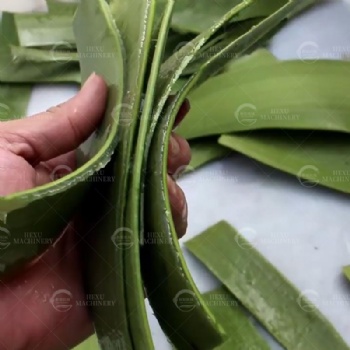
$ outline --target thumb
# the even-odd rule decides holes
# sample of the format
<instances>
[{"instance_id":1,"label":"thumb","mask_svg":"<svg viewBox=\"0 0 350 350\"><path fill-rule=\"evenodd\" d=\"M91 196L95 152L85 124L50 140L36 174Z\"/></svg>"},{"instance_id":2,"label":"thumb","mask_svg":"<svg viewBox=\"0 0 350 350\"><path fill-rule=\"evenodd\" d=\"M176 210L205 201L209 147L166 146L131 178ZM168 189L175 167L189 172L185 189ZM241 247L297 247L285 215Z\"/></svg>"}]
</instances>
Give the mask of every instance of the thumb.
<instances>
[{"instance_id":1,"label":"thumb","mask_svg":"<svg viewBox=\"0 0 350 350\"><path fill-rule=\"evenodd\" d=\"M75 149L91 135L98 125L102 118L104 113L108 94L108 89L103 79L95 74L92 74L77 95L68 101L45 112L20 120L4 122L0 124L0 139L3 147L15 154L24 158L33 165L59 156Z\"/></svg>"}]
</instances>

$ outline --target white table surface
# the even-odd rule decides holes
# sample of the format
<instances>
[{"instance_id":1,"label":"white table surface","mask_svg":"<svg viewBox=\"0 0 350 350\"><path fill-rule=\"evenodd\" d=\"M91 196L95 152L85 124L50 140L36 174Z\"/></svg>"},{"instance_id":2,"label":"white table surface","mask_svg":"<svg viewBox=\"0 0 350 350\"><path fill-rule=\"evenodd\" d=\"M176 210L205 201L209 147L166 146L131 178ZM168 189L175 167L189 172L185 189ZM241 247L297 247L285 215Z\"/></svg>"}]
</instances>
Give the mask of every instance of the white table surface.
<instances>
[{"instance_id":1,"label":"white table surface","mask_svg":"<svg viewBox=\"0 0 350 350\"><path fill-rule=\"evenodd\" d=\"M350 212L349 197L317 186L313 188L305 188L293 177L262 165L243 156L235 154L228 159L216 162L180 180L188 200L190 213L188 233L185 239L189 239L219 220L225 219L246 235L261 252L304 293L313 300L350 345L350 284L345 281L341 273L342 266L350 264ZM301 58L304 47L316 58L328 58L337 59L341 56L350 57L350 8L344 0L327 1L290 22L272 41L271 48L274 54L281 59ZM59 87L49 86L35 88L29 107L29 114L38 112L64 101L75 93L76 88L68 86ZM217 281L197 262L185 251L186 259L200 291L208 291L217 285ZM150 318L157 349L170 349L150 310ZM279 347L274 343L274 350Z\"/></svg>"}]
</instances>

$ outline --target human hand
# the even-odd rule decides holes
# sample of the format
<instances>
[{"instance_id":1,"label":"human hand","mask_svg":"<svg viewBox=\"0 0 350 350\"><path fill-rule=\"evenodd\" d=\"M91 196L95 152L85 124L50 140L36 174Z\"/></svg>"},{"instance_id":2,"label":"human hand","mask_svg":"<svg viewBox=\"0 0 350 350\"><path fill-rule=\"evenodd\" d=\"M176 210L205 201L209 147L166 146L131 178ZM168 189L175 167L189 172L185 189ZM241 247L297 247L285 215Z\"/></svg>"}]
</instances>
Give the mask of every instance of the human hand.
<instances>
[{"instance_id":1,"label":"human hand","mask_svg":"<svg viewBox=\"0 0 350 350\"><path fill-rule=\"evenodd\" d=\"M85 300L82 284L81 266L79 254L79 240L74 224L70 222L61 238L34 263L10 280L0 282L0 349L23 350L58 350L69 349L81 341L92 332L92 326L87 309L75 302ZM25 119L0 123L0 195L4 196L16 192L27 190L50 182L52 173L57 166L64 165L73 170L76 166L76 156L75 151L93 132L101 121L104 111L108 92L104 81L96 75L92 75L77 96L65 103L46 112ZM168 169L168 186L174 222L179 238L185 233L187 226L187 204L184 194L171 176L190 162L190 150L188 142L173 133L169 146ZM55 308L50 299L54 293L61 290L70 290L72 307L64 312ZM177 119L178 124L189 110L187 102L181 109Z\"/></svg>"}]
</instances>

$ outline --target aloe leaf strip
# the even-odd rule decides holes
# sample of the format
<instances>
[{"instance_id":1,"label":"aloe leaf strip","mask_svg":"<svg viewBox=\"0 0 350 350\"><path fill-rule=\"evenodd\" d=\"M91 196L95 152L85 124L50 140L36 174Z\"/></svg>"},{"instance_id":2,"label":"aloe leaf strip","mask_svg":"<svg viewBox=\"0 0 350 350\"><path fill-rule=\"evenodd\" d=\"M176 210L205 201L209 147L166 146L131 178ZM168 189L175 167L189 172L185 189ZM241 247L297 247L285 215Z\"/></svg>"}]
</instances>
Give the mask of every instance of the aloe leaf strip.
<instances>
[{"instance_id":1,"label":"aloe leaf strip","mask_svg":"<svg viewBox=\"0 0 350 350\"><path fill-rule=\"evenodd\" d=\"M343 267L343 273L346 278L350 281L350 266L347 266Z\"/></svg>"},{"instance_id":2,"label":"aloe leaf strip","mask_svg":"<svg viewBox=\"0 0 350 350\"><path fill-rule=\"evenodd\" d=\"M264 326L286 349L309 350L313 348L321 350L335 349L340 350L349 348L327 319L295 287L237 232L226 222L222 221L207 230L184 244L225 286Z\"/></svg>"},{"instance_id":3,"label":"aloe leaf strip","mask_svg":"<svg viewBox=\"0 0 350 350\"><path fill-rule=\"evenodd\" d=\"M223 326L228 338L223 344L215 348L215 350L251 349L270 350L269 346L259 333L249 317L250 316L233 295L224 287L220 287L212 291L203 294L202 298L214 315L220 324ZM191 302L189 302L189 306L192 307Z\"/></svg>"},{"instance_id":4,"label":"aloe leaf strip","mask_svg":"<svg viewBox=\"0 0 350 350\"><path fill-rule=\"evenodd\" d=\"M340 133L321 133L313 131L295 131L291 130L275 131L270 131L266 130L247 133L242 133L223 135L219 138L219 144L246 155L251 158L255 159L274 168L296 176L300 185L310 190L315 187L322 185L346 193L350 193L350 183L347 175L350 171L349 156L350 144L348 134Z\"/></svg>"},{"instance_id":5,"label":"aloe leaf strip","mask_svg":"<svg viewBox=\"0 0 350 350\"><path fill-rule=\"evenodd\" d=\"M194 91L190 96L193 108L178 130L180 134L188 139L219 134L260 129L296 129L350 132L350 124L348 116L350 105L346 92L350 89L350 83L345 74L350 71L350 63L338 61L316 61L312 65L301 61L278 61L265 63L256 53L245 59L238 65L233 64L228 71L211 79Z\"/></svg>"},{"instance_id":6,"label":"aloe leaf strip","mask_svg":"<svg viewBox=\"0 0 350 350\"><path fill-rule=\"evenodd\" d=\"M142 273L149 301L163 330L172 343L179 349L211 349L222 342L223 330L217 323L204 303L200 303L201 298L189 272L181 252L172 218L167 187L167 164L168 144L172 126L183 101L176 96L170 105L157 127L151 147L147 171L145 201L145 240L141 250L142 256ZM177 297L184 291L188 291L198 302L198 306L188 312L184 312L177 306ZM161 242L153 242L152 237L153 232L161 235Z\"/></svg>"},{"instance_id":7,"label":"aloe leaf strip","mask_svg":"<svg viewBox=\"0 0 350 350\"><path fill-rule=\"evenodd\" d=\"M140 212L141 208L140 204L141 196L140 192L143 166L144 153L144 147L148 133L149 126L152 115L152 111L155 94L155 88L165 47L168 32L173 8L174 4L174 0L168 0L162 19L149 78L148 79L146 93L141 115L138 135L134 153L132 173L126 211L125 225L134 233L134 243L130 249L124 251L125 273L125 286L129 320L132 337L134 344L134 349L144 350L153 347L152 340L148 325L144 299L144 289L141 275L140 252L140 241L138 236L140 231L140 223L144 217Z\"/></svg>"}]
</instances>

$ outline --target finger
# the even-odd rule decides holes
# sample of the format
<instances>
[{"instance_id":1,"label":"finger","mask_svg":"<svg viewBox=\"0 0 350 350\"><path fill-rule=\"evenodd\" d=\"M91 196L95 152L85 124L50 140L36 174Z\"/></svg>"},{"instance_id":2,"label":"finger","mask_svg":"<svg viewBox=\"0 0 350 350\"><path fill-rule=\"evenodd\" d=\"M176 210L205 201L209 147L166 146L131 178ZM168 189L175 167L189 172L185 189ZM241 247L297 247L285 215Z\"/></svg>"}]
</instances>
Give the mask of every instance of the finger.
<instances>
[{"instance_id":1,"label":"finger","mask_svg":"<svg viewBox=\"0 0 350 350\"><path fill-rule=\"evenodd\" d=\"M180 238L184 236L186 232L187 228L187 222L188 210L186 198L184 193L180 187L176 183L172 178L172 177L168 175L168 187L170 203L172 212L173 220L178 237Z\"/></svg>"},{"instance_id":2,"label":"finger","mask_svg":"<svg viewBox=\"0 0 350 350\"><path fill-rule=\"evenodd\" d=\"M190 103L188 99L185 99L185 100L180 108L179 112L178 113L175 121L174 128L176 128L183 120L190 110Z\"/></svg>"},{"instance_id":3,"label":"finger","mask_svg":"<svg viewBox=\"0 0 350 350\"><path fill-rule=\"evenodd\" d=\"M24 158L30 163L36 165L41 161L45 161L66 153L76 148L89 137L96 128L101 120L104 113L108 91L107 87L103 79L95 74L92 74L78 94L70 100L63 104L29 118L21 120L5 122L0 125L0 138L2 143L5 141L7 149Z\"/></svg>"},{"instance_id":4,"label":"finger","mask_svg":"<svg viewBox=\"0 0 350 350\"><path fill-rule=\"evenodd\" d=\"M46 162L42 162L35 168L37 176L36 179L36 186L40 186L59 179L70 174L75 170L77 165L76 162L76 151L72 151L68 153L55 158L50 160Z\"/></svg>"},{"instance_id":5,"label":"finger","mask_svg":"<svg viewBox=\"0 0 350 350\"><path fill-rule=\"evenodd\" d=\"M190 147L188 143L185 139L174 133L171 136L169 145L168 164L167 162L168 169L168 173L172 175L176 175L175 178L183 171L190 162L191 158L191 154Z\"/></svg>"}]
</instances>

